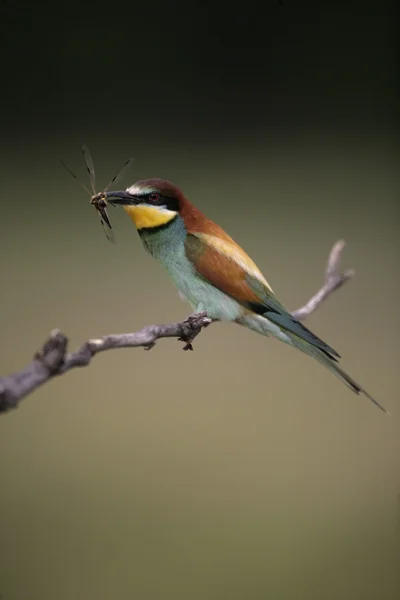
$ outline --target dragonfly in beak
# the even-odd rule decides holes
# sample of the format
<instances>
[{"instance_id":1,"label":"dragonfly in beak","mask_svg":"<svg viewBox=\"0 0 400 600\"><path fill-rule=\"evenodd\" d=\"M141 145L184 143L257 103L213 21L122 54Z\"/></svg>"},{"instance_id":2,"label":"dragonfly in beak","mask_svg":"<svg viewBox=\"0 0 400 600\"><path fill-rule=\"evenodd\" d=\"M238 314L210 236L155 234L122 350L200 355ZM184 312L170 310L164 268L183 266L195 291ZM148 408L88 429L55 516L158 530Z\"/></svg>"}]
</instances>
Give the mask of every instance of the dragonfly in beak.
<instances>
[{"instance_id":1,"label":"dragonfly in beak","mask_svg":"<svg viewBox=\"0 0 400 600\"><path fill-rule=\"evenodd\" d=\"M84 157L86 166L89 176L92 192L83 184L78 179L76 176L63 161L61 161L63 165L72 176L76 179L91 198L90 202L95 208L99 216L102 227L107 238L110 242L115 243L115 237L112 228L111 222L108 215L107 208L107 193L112 184L117 183L125 174L131 165L133 158L128 159L119 172L113 177L105 188L100 192L96 192L96 182L94 164L89 149L84 144L82 147L82 153Z\"/></svg>"}]
</instances>

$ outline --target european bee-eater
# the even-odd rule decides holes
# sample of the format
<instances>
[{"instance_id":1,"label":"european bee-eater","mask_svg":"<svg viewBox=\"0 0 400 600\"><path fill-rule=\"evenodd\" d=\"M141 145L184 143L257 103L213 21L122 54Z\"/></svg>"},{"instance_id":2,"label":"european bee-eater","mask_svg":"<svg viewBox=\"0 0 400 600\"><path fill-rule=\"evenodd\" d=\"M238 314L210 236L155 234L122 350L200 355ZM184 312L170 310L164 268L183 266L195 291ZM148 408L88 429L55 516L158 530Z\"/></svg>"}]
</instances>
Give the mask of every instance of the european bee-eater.
<instances>
[{"instance_id":1,"label":"european bee-eater","mask_svg":"<svg viewBox=\"0 0 400 600\"><path fill-rule=\"evenodd\" d=\"M187 200L181 190L169 181L154 178L139 181L124 191L108 191L100 195L111 205L121 205L132 219L146 250L165 268L182 295L196 312L204 311L213 320L233 321L266 336L271 335L315 358L332 372L355 393L362 393L383 411L388 412L358 384L337 365L339 354L292 316L276 297L271 287L255 264L236 242L220 227L205 216Z\"/></svg>"}]
</instances>

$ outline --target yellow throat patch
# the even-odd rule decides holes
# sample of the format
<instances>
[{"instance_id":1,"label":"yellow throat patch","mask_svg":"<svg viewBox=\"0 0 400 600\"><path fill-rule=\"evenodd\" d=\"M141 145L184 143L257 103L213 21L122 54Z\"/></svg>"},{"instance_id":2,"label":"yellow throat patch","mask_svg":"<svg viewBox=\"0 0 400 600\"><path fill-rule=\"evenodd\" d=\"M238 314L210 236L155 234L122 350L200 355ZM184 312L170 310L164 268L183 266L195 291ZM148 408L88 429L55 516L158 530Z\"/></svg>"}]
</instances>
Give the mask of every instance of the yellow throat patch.
<instances>
[{"instance_id":1,"label":"yellow throat patch","mask_svg":"<svg viewBox=\"0 0 400 600\"><path fill-rule=\"evenodd\" d=\"M130 205L124 206L124 210L129 214L138 230L146 228L150 229L164 225L171 221L177 214L175 211L171 211L165 208L159 208L143 204L134 206Z\"/></svg>"}]
</instances>

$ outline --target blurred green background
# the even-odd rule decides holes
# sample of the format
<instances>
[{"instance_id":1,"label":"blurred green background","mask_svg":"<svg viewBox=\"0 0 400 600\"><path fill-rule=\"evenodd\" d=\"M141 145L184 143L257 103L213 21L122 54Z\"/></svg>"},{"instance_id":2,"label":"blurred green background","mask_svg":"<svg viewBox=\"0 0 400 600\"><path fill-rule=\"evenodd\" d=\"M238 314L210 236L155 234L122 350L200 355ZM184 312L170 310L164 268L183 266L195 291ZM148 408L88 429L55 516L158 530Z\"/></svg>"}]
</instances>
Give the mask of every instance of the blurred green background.
<instances>
[{"instance_id":1,"label":"blurred green background","mask_svg":"<svg viewBox=\"0 0 400 600\"><path fill-rule=\"evenodd\" d=\"M200 209L226 229L255 260L282 301L294 310L320 287L329 250L337 238L347 240L343 267L355 267L357 277L334 295L307 321L307 325L342 354L342 366L393 413L388 418L362 397L357 397L314 361L279 343L226 323L212 326L196 340L194 353L183 352L176 340L161 340L150 353L137 348L100 354L89 368L74 371L36 391L18 409L0 418L0 596L2 600L76 600L122 598L191 600L326 599L396 599L400 591L396 496L400 491L398 376L398 284L399 224L392 15L387 5L357 12L354 1L341 11L332 3L267 4L267 18L260 24L255 4L227 24L214 13L175 6L134 6L128 16L118 4L111 13L68 4L57 18L41 4L8 3L2 7L3 43L9 44L3 63L7 86L2 113L1 178L1 375L22 369L55 326L68 335L72 349L88 338L183 319L189 311L160 267L145 252L124 211L110 210L118 245L109 245L85 194L58 162L60 157L87 183L80 147L85 142L93 153L100 189L132 154L136 161L124 185L153 175L173 180Z\"/></svg>"}]
</instances>

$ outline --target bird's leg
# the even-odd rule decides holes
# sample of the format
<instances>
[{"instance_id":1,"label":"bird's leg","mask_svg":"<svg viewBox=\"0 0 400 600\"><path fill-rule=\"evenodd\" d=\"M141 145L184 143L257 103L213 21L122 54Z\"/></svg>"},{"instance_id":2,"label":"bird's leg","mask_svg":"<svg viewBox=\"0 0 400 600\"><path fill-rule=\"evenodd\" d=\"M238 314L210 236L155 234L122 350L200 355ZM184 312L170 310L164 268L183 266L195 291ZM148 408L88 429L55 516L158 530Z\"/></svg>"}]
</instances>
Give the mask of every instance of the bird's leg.
<instances>
[{"instance_id":1,"label":"bird's leg","mask_svg":"<svg viewBox=\"0 0 400 600\"><path fill-rule=\"evenodd\" d=\"M216 320L208 317L206 311L197 311L192 314L188 316L186 320L182 322L181 326L182 330L182 334L177 340L185 342L185 347L184 345L183 350L187 351L188 350L193 350L192 342L202 330Z\"/></svg>"}]
</instances>

